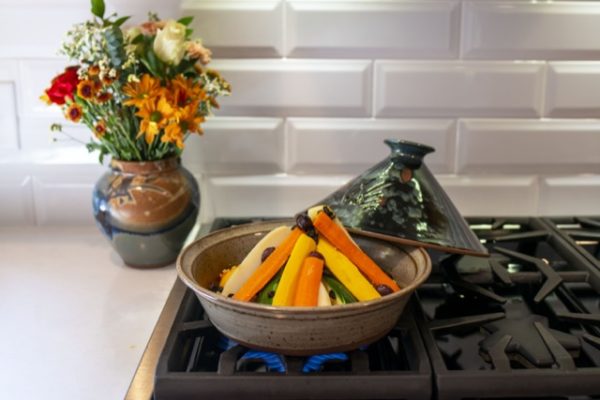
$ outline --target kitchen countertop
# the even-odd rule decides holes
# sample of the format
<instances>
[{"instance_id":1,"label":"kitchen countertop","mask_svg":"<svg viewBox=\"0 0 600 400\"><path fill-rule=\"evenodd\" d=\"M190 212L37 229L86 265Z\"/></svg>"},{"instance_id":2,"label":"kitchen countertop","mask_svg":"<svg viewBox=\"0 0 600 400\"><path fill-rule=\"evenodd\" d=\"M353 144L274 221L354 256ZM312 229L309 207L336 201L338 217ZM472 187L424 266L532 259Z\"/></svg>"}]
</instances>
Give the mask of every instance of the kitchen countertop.
<instances>
[{"instance_id":1,"label":"kitchen countertop","mask_svg":"<svg viewBox=\"0 0 600 400\"><path fill-rule=\"evenodd\" d=\"M0 316L2 320L0 331L0 397L8 399L24 398L65 399L118 399L124 397L167 297L177 276L174 265L152 270L142 270L126 267L94 225L79 227L36 227L0 228Z\"/></svg>"}]
</instances>

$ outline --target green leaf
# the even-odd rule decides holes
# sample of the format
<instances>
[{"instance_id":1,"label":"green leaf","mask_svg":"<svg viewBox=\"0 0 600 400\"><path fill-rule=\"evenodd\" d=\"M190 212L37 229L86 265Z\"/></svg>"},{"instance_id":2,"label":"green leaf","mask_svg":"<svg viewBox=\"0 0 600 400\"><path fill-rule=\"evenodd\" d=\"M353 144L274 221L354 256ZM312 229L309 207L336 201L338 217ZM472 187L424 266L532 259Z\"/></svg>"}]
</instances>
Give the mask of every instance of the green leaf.
<instances>
[{"instance_id":1,"label":"green leaf","mask_svg":"<svg viewBox=\"0 0 600 400\"><path fill-rule=\"evenodd\" d=\"M178 22L186 26L187 26L192 22L194 17L192 16L186 16L188 17L184 17L176 21Z\"/></svg>"},{"instance_id":2,"label":"green leaf","mask_svg":"<svg viewBox=\"0 0 600 400\"><path fill-rule=\"evenodd\" d=\"M189 28L187 28L185 32L185 38L188 39L190 38L193 32L193 30Z\"/></svg>"},{"instance_id":3,"label":"green leaf","mask_svg":"<svg viewBox=\"0 0 600 400\"><path fill-rule=\"evenodd\" d=\"M107 49L111 63L115 68L118 68L125 62L126 56L123 46L123 40L124 42L122 31L118 27L113 25L110 29L106 30L105 36L107 43Z\"/></svg>"},{"instance_id":4,"label":"green leaf","mask_svg":"<svg viewBox=\"0 0 600 400\"><path fill-rule=\"evenodd\" d=\"M135 45L142 43L144 40L144 35L142 34L138 34L136 37L131 40L131 44L137 44Z\"/></svg>"},{"instance_id":5,"label":"green leaf","mask_svg":"<svg viewBox=\"0 0 600 400\"><path fill-rule=\"evenodd\" d=\"M104 18L105 9L105 5L104 0L91 0L91 10L92 14L100 18Z\"/></svg>"},{"instance_id":6,"label":"green leaf","mask_svg":"<svg viewBox=\"0 0 600 400\"><path fill-rule=\"evenodd\" d=\"M125 16L116 20L113 24L118 27L120 27L124 23L132 17L128 16Z\"/></svg>"}]
</instances>

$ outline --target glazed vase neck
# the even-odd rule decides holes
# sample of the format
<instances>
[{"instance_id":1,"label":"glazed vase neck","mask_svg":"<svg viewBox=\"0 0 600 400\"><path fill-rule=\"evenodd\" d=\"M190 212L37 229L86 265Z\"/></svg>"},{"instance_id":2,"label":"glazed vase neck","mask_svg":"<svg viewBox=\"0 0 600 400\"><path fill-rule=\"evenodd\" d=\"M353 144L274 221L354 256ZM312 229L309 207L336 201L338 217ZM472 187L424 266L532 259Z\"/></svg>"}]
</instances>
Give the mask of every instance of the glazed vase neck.
<instances>
[{"instance_id":1,"label":"glazed vase neck","mask_svg":"<svg viewBox=\"0 0 600 400\"><path fill-rule=\"evenodd\" d=\"M171 157L166 159L153 161L125 161L113 159L110 163L110 168L116 171L128 174L136 174L140 175L161 173L171 171L177 169L180 165L180 157Z\"/></svg>"}]
</instances>

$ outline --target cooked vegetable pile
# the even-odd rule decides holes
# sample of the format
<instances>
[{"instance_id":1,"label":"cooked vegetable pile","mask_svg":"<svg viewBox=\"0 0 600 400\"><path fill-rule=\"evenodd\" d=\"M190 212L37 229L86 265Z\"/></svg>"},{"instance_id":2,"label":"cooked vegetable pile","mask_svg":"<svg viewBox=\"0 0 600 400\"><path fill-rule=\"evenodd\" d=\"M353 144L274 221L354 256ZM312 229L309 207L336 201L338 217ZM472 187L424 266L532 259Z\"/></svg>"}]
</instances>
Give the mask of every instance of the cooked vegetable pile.
<instances>
[{"instance_id":1,"label":"cooked vegetable pile","mask_svg":"<svg viewBox=\"0 0 600 400\"><path fill-rule=\"evenodd\" d=\"M243 301L254 301L259 303L277 306L321 306L350 303L375 299L400 290L399 286L365 253L361 250L329 208L325 206L317 206L297 216L295 227L280 226L274 229L258 242L239 265L224 270L214 285L216 291L226 296Z\"/></svg>"}]
</instances>

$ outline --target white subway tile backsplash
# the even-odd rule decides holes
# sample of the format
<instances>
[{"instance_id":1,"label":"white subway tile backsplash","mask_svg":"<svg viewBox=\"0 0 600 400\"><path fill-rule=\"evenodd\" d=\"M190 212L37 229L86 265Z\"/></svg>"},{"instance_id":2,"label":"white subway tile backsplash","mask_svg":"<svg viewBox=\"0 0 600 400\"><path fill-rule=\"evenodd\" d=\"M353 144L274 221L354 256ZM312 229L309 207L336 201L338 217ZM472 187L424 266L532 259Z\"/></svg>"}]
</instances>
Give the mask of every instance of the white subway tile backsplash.
<instances>
[{"instance_id":1,"label":"white subway tile backsplash","mask_svg":"<svg viewBox=\"0 0 600 400\"><path fill-rule=\"evenodd\" d=\"M462 176L447 176L441 175L436 177L462 215L467 216L516 216L535 215L537 211L538 190L536 177L530 176L517 177L511 176L490 176L484 177Z\"/></svg>"},{"instance_id":2,"label":"white subway tile backsplash","mask_svg":"<svg viewBox=\"0 0 600 400\"><path fill-rule=\"evenodd\" d=\"M473 62L451 61L428 62L414 61L376 61L375 66L375 116L380 117L532 117L540 116L542 104L544 62Z\"/></svg>"},{"instance_id":3,"label":"white subway tile backsplash","mask_svg":"<svg viewBox=\"0 0 600 400\"><path fill-rule=\"evenodd\" d=\"M66 32L76 23L82 22L90 18L89 2L79 2L75 4L45 4L41 6L34 4L20 4L14 2L8 6L2 6L0 13L0 37L4 39L0 41L0 57L55 57Z\"/></svg>"},{"instance_id":4,"label":"white subway tile backsplash","mask_svg":"<svg viewBox=\"0 0 600 400\"><path fill-rule=\"evenodd\" d=\"M3 110L0 114L0 150L18 150L19 146L18 137L16 100L14 86L14 82L2 82L0 79L0 110Z\"/></svg>"},{"instance_id":5,"label":"white subway tile backsplash","mask_svg":"<svg viewBox=\"0 0 600 400\"><path fill-rule=\"evenodd\" d=\"M371 91L371 62L364 60L260 60L221 60L213 62L212 67L220 71L232 85L233 96L222 99L218 115L255 116L350 116L357 117L370 115Z\"/></svg>"},{"instance_id":6,"label":"white subway tile backsplash","mask_svg":"<svg viewBox=\"0 0 600 400\"><path fill-rule=\"evenodd\" d=\"M94 183L78 184L73 183L61 184L50 184L34 179L35 204L37 220L37 224L42 225L80 225L93 224L94 220L92 210L92 194Z\"/></svg>"},{"instance_id":7,"label":"white subway tile backsplash","mask_svg":"<svg viewBox=\"0 0 600 400\"><path fill-rule=\"evenodd\" d=\"M89 157L81 157L86 156L84 152L73 149L67 149L54 153L58 156L45 160L41 160L31 167L32 175L37 225L70 225L93 224L92 203L93 188L99 177L108 170L94 161Z\"/></svg>"},{"instance_id":8,"label":"white subway tile backsplash","mask_svg":"<svg viewBox=\"0 0 600 400\"><path fill-rule=\"evenodd\" d=\"M35 222L35 214L33 204L33 199L32 182L30 177L20 174L16 174L13 167L11 174L5 174L0 177L0 197L1 201L0 214L0 226L33 225Z\"/></svg>"},{"instance_id":9,"label":"white subway tile backsplash","mask_svg":"<svg viewBox=\"0 0 600 400\"><path fill-rule=\"evenodd\" d=\"M600 172L600 120L492 120L464 120L459 124L458 173L555 173Z\"/></svg>"},{"instance_id":10,"label":"white subway tile backsplash","mask_svg":"<svg viewBox=\"0 0 600 400\"><path fill-rule=\"evenodd\" d=\"M143 20L148 10L158 11L163 18L193 13L195 32L216 55L212 66L232 82L233 96L221 100L221 109L204 124L205 136L189 138L183 160L203 187L203 221L218 215L264 215L289 216L321 199L389 154L382 140L392 137L425 143L438 149L425 159L464 215L600 214L600 74L600 1L446 0L186 0L166 3L159 0L107 0L107 10L134 15L133 23ZM91 136L86 126L67 124L58 107L48 107L38 99L53 77L69 63L56 55L63 36L72 24L90 18L89 3L78 0L0 0L0 51L0 164L7 173L0 176L0 224L91 224L91 188L105 168L79 143L57 133L52 143L49 127L52 122L62 122L66 133L86 143Z\"/></svg>"},{"instance_id":11,"label":"white subway tile backsplash","mask_svg":"<svg viewBox=\"0 0 600 400\"><path fill-rule=\"evenodd\" d=\"M545 115L555 117L600 117L600 62L552 62L548 64L545 109Z\"/></svg>"},{"instance_id":12,"label":"white subway tile backsplash","mask_svg":"<svg viewBox=\"0 0 600 400\"><path fill-rule=\"evenodd\" d=\"M290 217L316 203L348 181L351 177L345 176L293 176L280 174L282 175L243 177L218 177L209 179L207 194L212 200L213 211L215 216L263 216Z\"/></svg>"},{"instance_id":13,"label":"white subway tile backsplash","mask_svg":"<svg viewBox=\"0 0 600 400\"><path fill-rule=\"evenodd\" d=\"M600 59L600 43L597 39L600 35L600 26L597 21L600 16L600 3L596 1L583 2L567 1L489 1L467 1L463 2L462 55L467 58L512 59Z\"/></svg>"},{"instance_id":14,"label":"white subway tile backsplash","mask_svg":"<svg viewBox=\"0 0 600 400\"><path fill-rule=\"evenodd\" d=\"M194 28L194 33L202 38L204 44L212 50L215 57L235 58L240 57L268 57L281 56L283 52L283 5L281 0L242 1L238 0L185 0L181 6L183 14L193 16L194 20L190 28Z\"/></svg>"},{"instance_id":15,"label":"white subway tile backsplash","mask_svg":"<svg viewBox=\"0 0 600 400\"><path fill-rule=\"evenodd\" d=\"M184 163L196 171L206 174L253 175L283 172L284 166L284 145L283 120L275 118L244 118L222 117L220 118L211 118L203 125L204 135L199 137L192 135L186 140L186 147L183 157Z\"/></svg>"},{"instance_id":16,"label":"white subway tile backsplash","mask_svg":"<svg viewBox=\"0 0 600 400\"><path fill-rule=\"evenodd\" d=\"M563 176L557 177L547 177L541 181L539 203L539 210L542 215L600 215L600 175L596 174L590 175Z\"/></svg>"},{"instance_id":17,"label":"white subway tile backsplash","mask_svg":"<svg viewBox=\"0 0 600 400\"><path fill-rule=\"evenodd\" d=\"M381 1L330 1L308 2L300 0L288 1L286 13L287 41L287 55L291 57L364 58L451 58L457 55L460 5L458 1L403 1L399 2Z\"/></svg>"},{"instance_id":18,"label":"white subway tile backsplash","mask_svg":"<svg viewBox=\"0 0 600 400\"><path fill-rule=\"evenodd\" d=\"M433 172L453 173L454 167L455 139L455 124L453 120L442 119L436 120L390 119L381 120L369 119L327 119L293 118L287 122L289 172L297 174L307 173L318 174L358 174L388 156L390 149L382 142L389 137L423 143L435 147L436 151L426 157L426 163Z\"/></svg>"},{"instance_id":19,"label":"white subway tile backsplash","mask_svg":"<svg viewBox=\"0 0 600 400\"><path fill-rule=\"evenodd\" d=\"M61 147L71 147L75 146L80 147L84 145L81 142L87 143L92 136L91 132L84 124L76 124L66 121L60 114L55 117L30 117L26 116L19 119L20 143L22 150L42 149L45 148L51 150ZM62 132L52 132L49 127L54 123L60 123L62 126Z\"/></svg>"}]
</instances>

